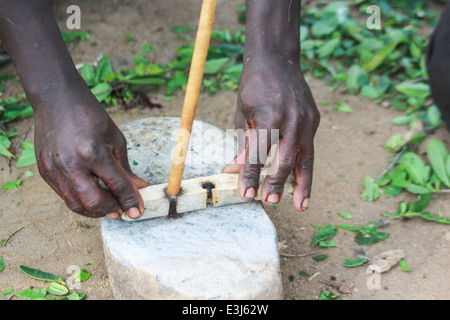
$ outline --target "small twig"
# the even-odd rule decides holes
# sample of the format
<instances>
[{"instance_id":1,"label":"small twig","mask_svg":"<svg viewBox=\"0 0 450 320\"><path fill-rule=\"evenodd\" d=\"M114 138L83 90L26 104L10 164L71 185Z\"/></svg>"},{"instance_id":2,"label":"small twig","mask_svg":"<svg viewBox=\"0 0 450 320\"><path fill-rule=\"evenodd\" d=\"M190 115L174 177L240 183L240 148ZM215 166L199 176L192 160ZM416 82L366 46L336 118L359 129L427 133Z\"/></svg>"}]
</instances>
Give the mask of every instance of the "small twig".
<instances>
[{"instance_id":1,"label":"small twig","mask_svg":"<svg viewBox=\"0 0 450 320\"><path fill-rule=\"evenodd\" d=\"M316 273L308 279L308 281L312 281L314 278L320 274L320 272L318 272Z\"/></svg>"},{"instance_id":2,"label":"small twig","mask_svg":"<svg viewBox=\"0 0 450 320\"><path fill-rule=\"evenodd\" d=\"M319 282L320 282L327 285L337 289L339 289L340 286L338 285L327 281L319 280Z\"/></svg>"},{"instance_id":3,"label":"small twig","mask_svg":"<svg viewBox=\"0 0 450 320\"><path fill-rule=\"evenodd\" d=\"M383 170L383 172L373 179L372 180L371 182L374 182L382 177L390 170L395 166L401 157L405 152L407 149L407 147L406 144L398 154L394 160L389 164L387 168Z\"/></svg>"},{"instance_id":4,"label":"small twig","mask_svg":"<svg viewBox=\"0 0 450 320\"><path fill-rule=\"evenodd\" d=\"M280 253L281 256L292 257L304 257L308 256L313 255L323 250L317 250L315 251L308 252L306 253L298 254L294 254Z\"/></svg>"},{"instance_id":5,"label":"small twig","mask_svg":"<svg viewBox=\"0 0 450 320\"><path fill-rule=\"evenodd\" d=\"M9 239L25 227L26 226L23 226L21 227L12 233L7 237L5 241L2 245L2 247L5 247Z\"/></svg>"}]
</instances>

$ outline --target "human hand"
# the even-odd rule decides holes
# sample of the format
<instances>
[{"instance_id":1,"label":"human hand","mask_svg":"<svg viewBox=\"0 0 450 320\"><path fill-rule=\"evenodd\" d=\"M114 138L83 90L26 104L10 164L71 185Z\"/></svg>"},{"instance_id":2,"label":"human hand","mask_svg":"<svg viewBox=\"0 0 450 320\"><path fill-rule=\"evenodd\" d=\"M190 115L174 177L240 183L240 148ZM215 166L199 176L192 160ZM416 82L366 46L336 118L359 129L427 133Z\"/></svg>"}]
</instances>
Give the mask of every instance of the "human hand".
<instances>
[{"instance_id":1,"label":"human hand","mask_svg":"<svg viewBox=\"0 0 450 320\"><path fill-rule=\"evenodd\" d=\"M129 218L139 218L144 210L143 202L138 189L147 186L147 182L133 174L128 163L126 140L121 132L95 97L81 82L80 85L71 85L69 89L49 97L45 97L36 101L30 101L35 109L35 147L38 166L41 176L64 201L71 210L84 216L96 218L107 215L113 219L118 219L123 212L127 212ZM103 181L107 189L100 185L99 178Z\"/></svg>"},{"instance_id":2,"label":"human hand","mask_svg":"<svg viewBox=\"0 0 450 320\"><path fill-rule=\"evenodd\" d=\"M304 78L298 62L290 60L281 54L256 53L246 58L239 88L235 124L237 129L243 129L247 136L245 143L240 145L240 151L234 160L222 170L227 173L239 173L238 187L241 195L245 200L250 201L255 197L258 189L261 169L264 165L267 152L260 154L259 150L270 150L271 129L279 129L279 142L277 152L272 162L271 173L266 176L262 189L261 199L268 205L275 205L280 201L284 186L288 176L293 172L296 184L293 196L293 203L295 208L301 212L308 208L311 190L314 155L314 147L313 140L320 121L320 116L310 90ZM267 136L260 129L267 129Z\"/></svg>"}]
</instances>

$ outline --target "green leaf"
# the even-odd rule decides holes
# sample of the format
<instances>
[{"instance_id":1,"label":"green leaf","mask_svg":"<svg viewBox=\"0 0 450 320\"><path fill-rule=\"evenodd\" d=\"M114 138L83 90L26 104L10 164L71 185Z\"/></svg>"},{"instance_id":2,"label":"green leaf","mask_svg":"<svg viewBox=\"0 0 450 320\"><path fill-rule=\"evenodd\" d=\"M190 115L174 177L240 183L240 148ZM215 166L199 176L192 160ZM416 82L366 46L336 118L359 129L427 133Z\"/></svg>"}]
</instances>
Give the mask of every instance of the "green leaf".
<instances>
[{"instance_id":1,"label":"green leaf","mask_svg":"<svg viewBox=\"0 0 450 320\"><path fill-rule=\"evenodd\" d=\"M446 161L448 157L448 152L443 142L439 140L435 139L431 139L428 144L427 149L427 156L430 162L432 168L441 181L448 187L450 187L450 180L447 174L446 169Z\"/></svg>"},{"instance_id":2,"label":"green leaf","mask_svg":"<svg viewBox=\"0 0 450 320\"><path fill-rule=\"evenodd\" d=\"M172 94L175 90L180 89L184 89L187 83L187 75L183 72L178 70L174 73L176 74L171 78L167 84L166 96Z\"/></svg>"},{"instance_id":3,"label":"green leaf","mask_svg":"<svg viewBox=\"0 0 450 320\"><path fill-rule=\"evenodd\" d=\"M2 155L8 157L8 158L15 157L10 151L1 144L0 145L0 155Z\"/></svg>"},{"instance_id":4,"label":"green leaf","mask_svg":"<svg viewBox=\"0 0 450 320\"><path fill-rule=\"evenodd\" d=\"M102 83L105 79L106 76L115 72L113 72L109 57L110 56L103 56L103 57L98 64L96 76L95 81L95 83Z\"/></svg>"},{"instance_id":5,"label":"green leaf","mask_svg":"<svg viewBox=\"0 0 450 320\"><path fill-rule=\"evenodd\" d=\"M155 85L159 86L160 85L164 85L166 82L166 80L162 78L156 77L143 77L141 78L135 78L124 80L128 83L138 85Z\"/></svg>"},{"instance_id":6,"label":"green leaf","mask_svg":"<svg viewBox=\"0 0 450 320\"><path fill-rule=\"evenodd\" d=\"M35 154L34 144L30 142L24 141L22 145L23 150L16 163L16 167L19 168L30 166L36 163L37 162Z\"/></svg>"},{"instance_id":7,"label":"green leaf","mask_svg":"<svg viewBox=\"0 0 450 320\"><path fill-rule=\"evenodd\" d=\"M17 189L20 185L22 181L21 179L13 181L9 181L5 182L2 186L2 189L3 191L11 189Z\"/></svg>"},{"instance_id":8,"label":"green leaf","mask_svg":"<svg viewBox=\"0 0 450 320\"><path fill-rule=\"evenodd\" d=\"M369 73L379 67L386 58L397 46L400 42L400 40L398 40L388 45L376 52L372 59L365 64L364 67Z\"/></svg>"},{"instance_id":9,"label":"green leaf","mask_svg":"<svg viewBox=\"0 0 450 320\"><path fill-rule=\"evenodd\" d=\"M101 82L103 83L98 83L98 84L91 88L92 93L96 96L99 102L101 102L107 97L111 95L112 86L109 83L105 82Z\"/></svg>"},{"instance_id":10,"label":"green leaf","mask_svg":"<svg viewBox=\"0 0 450 320\"><path fill-rule=\"evenodd\" d=\"M363 264L367 262L367 259L365 258L360 258L353 260L349 260L345 261L343 265L346 267L355 267Z\"/></svg>"},{"instance_id":11,"label":"green leaf","mask_svg":"<svg viewBox=\"0 0 450 320\"><path fill-rule=\"evenodd\" d=\"M431 192L428 188L418 185L411 183L410 183L405 186L406 190L412 193L416 194L425 195L430 193Z\"/></svg>"},{"instance_id":12,"label":"green leaf","mask_svg":"<svg viewBox=\"0 0 450 320\"><path fill-rule=\"evenodd\" d=\"M362 245L371 245L381 241L389 237L389 233L385 233L377 232L369 234L361 232L358 232L355 237L355 241L359 244Z\"/></svg>"},{"instance_id":13,"label":"green leaf","mask_svg":"<svg viewBox=\"0 0 450 320\"><path fill-rule=\"evenodd\" d=\"M383 192L380 188L376 183L371 180L373 180L370 176L366 176L363 185L364 189L361 195L362 199L366 201L373 201L379 198L383 193Z\"/></svg>"},{"instance_id":14,"label":"green leaf","mask_svg":"<svg viewBox=\"0 0 450 320\"><path fill-rule=\"evenodd\" d=\"M335 111L337 111L347 113L352 113L353 110L352 109L348 104L341 102L337 104L334 110Z\"/></svg>"},{"instance_id":15,"label":"green leaf","mask_svg":"<svg viewBox=\"0 0 450 320\"><path fill-rule=\"evenodd\" d=\"M75 273L74 278L75 281L86 281L92 275L84 269L81 268Z\"/></svg>"},{"instance_id":16,"label":"green leaf","mask_svg":"<svg viewBox=\"0 0 450 320\"><path fill-rule=\"evenodd\" d=\"M383 148L384 148L385 151L390 152L390 153L399 151L407 142L400 133L396 133L392 135L391 135L386 142Z\"/></svg>"},{"instance_id":17,"label":"green leaf","mask_svg":"<svg viewBox=\"0 0 450 320\"><path fill-rule=\"evenodd\" d=\"M348 76L346 81L346 85L349 90L349 94L350 93L354 94L358 92L359 88L368 83L369 81L367 73L362 68L355 64L349 68L348 72Z\"/></svg>"},{"instance_id":18,"label":"green leaf","mask_svg":"<svg viewBox=\"0 0 450 320\"><path fill-rule=\"evenodd\" d=\"M34 115L34 111L30 105L8 105L5 112L4 113L0 118L0 122L9 122L16 119L30 117ZM1 116L1 111L0 114Z\"/></svg>"},{"instance_id":19,"label":"green leaf","mask_svg":"<svg viewBox=\"0 0 450 320\"><path fill-rule=\"evenodd\" d=\"M410 207L409 210L413 212L418 212L424 210L429 204L433 198L434 194L433 193L429 193L427 194L419 195L418 199L413 202Z\"/></svg>"},{"instance_id":20,"label":"green leaf","mask_svg":"<svg viewBox=\"0 0 450 320\"><path fill-rule=\"evenodd\" d=\"M345 219L351 219L355 217L350 213L345 211L338 211L338 214Z\"/></svg>"},{"instance_id":21,"label":"green leaf","mask_svg":"<svg viewBox=\"0 0 450 320\"><path fill-rule=\"evenodd\" d=\"M47 289L47 292L54 295L66 295L69 291L67 287L66 286L56 282L52 282Z\"/></svg>"},{"instance_id":22,"label":"green leaf","mask_svg":"<svg viewBox=\"0 0 450 320\"><path fill-rule=\"evenodd\" d=\"M214 59L206 61L205 65L204 74L214 74L220 71L220 70L229 60L229 58L217 58L219 59Z\"/></svg>"},{"instance_id":23,"label":"green leaf","mask_svg":"<svg viewBox=\"0 0 450 320\"><path fill-rule=\"evenodd\" d=\"M319 37L330 34L340 25L345 23L348 18L349 8L349 4L345 1L334 1L324 7L320 15L320 19L315 21L312 26L311 31L314 36Z\"/></svg>"},{"instance_id":24,"label":"green leaf","mask_svg":"<svg viewBox=\"0 0 450 320\"><path fill-rule=\"evenodd\" d=\"M82 300L84 298L85 294L82 292L78 292L72 291L70 294L59 300Z\"/></svg>"},{"instance_id":25,"label":"green leaf","mask_svg":"<svg viewBox=\"0 0 450 320\"><path fill-rule=\"evenodd\" d=\"M405 81L395 86L395 89L409 97L420 98L424 99L428 97L430 93L430 88L428 84L422 83L416 83Z\"/></svg>"},{"instance_id":26,"label":"green leaf","mask_svg":"<svg viewBox=\"0 0 450 320\"><path fill-rule=\"evenodd\" d=\"M3 259L4 258L0 258L0 271L2 271L4 269L5 265Z\"/></svg>"},{"instance_id":27,"label":"green leaf","mask_svg":"<svg viewBox=\"0 0 450 320\"><path fill-rule=\"evenodd\" d=\"M318 262L318 261L322 261L326 259L328 256L324 254L322 255L314 256L313 259Z\"/></svg>"},{"instance_id":28,"label":"green leaf","mask_svg":"<svg viewBox=\"0 0 450 320\"><path fill-rule=\"evenodd\" d=\"M0 296L3 296L13 292L14 290L13 288L9 288L4 291L0 293Z\"/></svg>"},{"instance_id":29,"label":"green leaf","mask_svg":"<svg viewBox=\"0 0 450 320\"><path fill-rule=\"evenodd\" d=\"M338 296L333 295L330 291L326 290L323 290L319 296L318 300L338 300L341 298Z\"/></svg>"},{"instance_id":30,"label":"green leaf","mask_svg":"<svg viewBox=\"0 0 450 320\"><path fill-rule=\"evenodd\" d=\"M335 50L339 44L341 40L340 38L336 38L331 40L326 42L326 43L316 50L316 52L320 58L325 58Z\"/></svg>"},{"instance_id":31,"label":"green leaf","mask_svg":"<svg viewBox=\"0 0 450 320\"><path fill-rule=\"evenodd\" d=\"M138 55L133 57L133 62L136 64L147 64L149 63L149 59L148 58L143 56Z\"/></svg>"},{"instance_id":32,"label":"green leaf","mask_svg":"<svg viewBox=\"0 0 450 320\"><path fill-rule=\"evenodd\" d=\"M398 263L399 265L401 270L406 272L410 272L411 270L407 265L406 261L403 259L399 260Z\"/></svg>"},{"instance_id":33,"label":"green leaf","mask_svg":"<svg viewBox=\"0 0 450 320\"><path fill-rule=\"evenodd\" d=\"M434 216L430 213L421 211L422 212L416 212L415 215L417 215L427 220L445 224L450 224L450 218L439 216L438 217Z\"/></svg>"},{"instance_id":34,"label":"green leaf","mask_svg":"<svg viewBox=\"0 0 450 320\"><path fill-rule=\"evenodd\" d=\"M446 159L445 165L446 169L447 176L450 177L450 154L449 154Z\"/></svg>"},{"instance_id":35,"label":"green leaf","mask_svg":"<svg viewBox=\"0 0 450 320\"><path fill-rule=\"evenodd\" d=\"M96 83L96 72L94 66L87 64L86 64L82 66L80 70L80 73L83 78L88 86L91 87L95 85Z\"/></svg>"},{"instance_id":36,"label":"green leaf","mask_svg":"<svg viewBox=\"0 0 450 320\"><path fill-rule=\"evenodd\" d=\"M427 119L428 117L429 126L426 127L429 128L435 128L439 126L442 122L441 114L440 110L435 106L437 105L431 105L427 110Z\"/></svg>"},{"instance_id":37,"label":"green leaf","mask_svg":"<svg viewBox=\"0 0 450 320\"><path fill-rule=\"evenodd\" d=\"M337 245L334 240L330 240L326 241L323 240L319 242L319 247L336 247Z\"/></svg>"},{"instance_id":38,"label":"green leaf","mask_svg":"<svg viewBox=\"0 0 450 320\"><path fill-rule=\"evenodd\" d=\"M406 125L410 123L414 118L414 116L412 115L403 115L405 116L400 116L393 119L392 122L395 125Z\"/></svg>"},{"instance_id":39,"label":"green leaf","mask_svg":"<svg viewBox=\"0 0 450 320\"><path fill-rule=\"evenodd\" d=\"M196 29L197 28L196 26L186 25L184 26L177 26L171 27L170 31L177 33L182 33L191 31Z\"/></svg>"},{"instance_id":40,"label":"green leaf","mask_svg":"<svg viewBox=\"0 0 450 320\"><path fill-rule=\"evenodd\" d=\"M412 180L416 184L421 185L425 183L425 172L426 174L425 164L421 158L416 154L412 152L405 152L399 160L399 164L403 166L408 175Z\"/></svg>"},{"instance_id":41,"label":"green leaf","mask_svg":"<svg viewBox=\"0 0 450 320\"><path fill-rule=\"evenodd\" d=\"M141 49L141 50L143 53L147 53L151 51L155 51L155 47L151 45L147 44L142 44Z\"/></svg>"},{"instance_id":42,"label":"green leaf","mask_svg":"<svg viewBox=\"0 0 450 320\"><path fill-rule=\"evenodd\" d=\"M339 224L339 227L345 230L355 232L353 231L358 231L362 228L356 226L345 224Z\"/></svg>"},{"instance_id":43,"label":"green leaf","mask_svg":"<svg viewBox=\"0 0 450 320\"><path fill-rule=\"evenodd\" d=\"M89 35L87 32L83 31L75 31L71 32L65 31L61 31L62 36L65 42L67 43L76 40L74 39L87 40L89 39Z\"/></svg>"},{"instance_id":44,"label":"green leaf","mask_svg":"<svg viewBox=\"0 0 450 320\"><path fill-rule=\"evenodd\" d=\"M12 295L28 299L35 300L44 300L45 297L47 293L47 290L45 289L40 290L36 290L29 288L27 289L22 291L16 292Z\"/></svg>"},{"instance_id":45,"label":"green leaf","mask_svg":"<svg viewBox=\"0 0 450 320\"><path fill-rule=\"evenodd\" d=\"M331 225L328 225L324 227L317 231L312 240L310 246L312 247L316 244L323 240L325 240L333 236L337 233L337 229L336 227Z\"/></svg>"},{"instance_id":46,"label":"green leaf","mask_svg":"<svg viewBox=\"0 0 450 320\"><path fill-rule=\"evenodd\" d=\"M64 283L63 279L55 275L45 272L35 269L21 265L20 264L19 269L29 276L35 279L46 281L56 282L60 283Z\"/></svg>"},{"instance_id":47,"label":"green leaf","mask_svg":"<svg viewBox=\"0 0 450 320\"><path fill-rule=\"evenodd\" d=\"M11 147L11 142L8 138L8 137L0 133L0 154L9 158L12 157L16 157L7 149Z\"/></svg>"}]
</instances>

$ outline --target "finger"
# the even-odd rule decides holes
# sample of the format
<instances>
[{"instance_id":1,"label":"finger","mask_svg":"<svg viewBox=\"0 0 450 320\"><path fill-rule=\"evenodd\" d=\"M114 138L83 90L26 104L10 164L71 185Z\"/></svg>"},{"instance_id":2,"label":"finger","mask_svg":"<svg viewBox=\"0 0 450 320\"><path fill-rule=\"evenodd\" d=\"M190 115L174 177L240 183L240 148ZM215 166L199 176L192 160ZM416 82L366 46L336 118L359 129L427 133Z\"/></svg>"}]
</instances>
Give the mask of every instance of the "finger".
<instances>
[{"instance_id":1,"label":"finger","mask_svg":"<svg viewBox=\"0 0 450 320\"><path fill-rule=\"evenodd\" d=\"M113 149L113 155L116 160L118 160L123 168L128 174L131 181L136 188L139 189L146 187L150 185L147 181L143 179L138 177L137 175L132 172L128 159L127 148L126 140L122 134L117 141L120 141L118 147Z\"/></svg>"},{"instance_id":2,"label":"finger","mask_svg":"<svg viewBox=\"0 0 450 320\"><path fill-rule=\"evenodd\" d=\"M297 135L295 131L292 132L280 139L274 157L263 184L261 198L266 205L274 205L278 204L282 196L285 182L294 169L296 161L296 152L298 141Z\"/></svg>"},{"instance_id":3,"label":"finger","mask_svg":"<svg viewBox=\"0 0 450 320\"><path fill-rule=\"evenodd\" d=\"M44 160L39 160L38 163L38 168L41 176L46 182L64 201L69 209L74 212L86 216L91 217L85 209L81 203L80 200L72 190L67 182L67 180L63 174L58 168L52 161Z\"/></svg>"},{"instance_id":4,"label":"finger","mask_svg":"<svg viewBox=\"0 0 450 320\"><path fill-rule=\"evenodd\" d=\"M225 173L239 173L241 169L241 168L245 163L246 148L245 148L240 152L239 152L233 160L222 169L222 172Z\"/></svg>"},{"instance_id":5,"label":"finger","mask_svg":"<svg viewBox=\"0 0 450 320\"><path fill-rule=\"evenodd\" d=\"M294 171L294 175L296 183L294 190L293 199L293 203L295 208L300 211L304 211L308 209L311 192L313 172L314 154L314 150L313 139L308 139L308 141L303 144L301 142L299 149L297 153L297 157L295 166Z\"/></svg>"},{"instance_id":6,"label":"finger","mask_svg":"<svg viewBox=\"0 0 450 320\"><path fill-rule=\"evenodd\" d=\"M111 153L110 153L103 156L101 163L101 167L92 168L93 173L103 181L111 193L117 200L122 210L127 213L130 218L137 219L143 214L144 210L143 200L137 188L133 183L128 174L122 166L120 162L113 157Z\"/></svg>"},{"instance_id":7,"label":"finger","mask_svg":"<svg viewBox=\"0 0 450 320\"><path fill-rule=\"evenodd\" d=\"M237 154L233 160L225 166L222 170L223 173L239 173L242 167L245 163L246 150L248 143L248 139L245 137L247 136L246 132L247 128L246 121L239 107L236 112L235 125L236 128L235 133L237 137L238 149Z\"/></svg>"},{"instance_id":8,"label":"finger","mask_svg":"<svg viewBox=\"0 0 450 320\"><path fill-rule=\"evenodd\" d=\"M238 182L239 191L244 200L251 201L256 197L260 179L261 170L266 161L269 147L268 141L270 141L269 135L266 129L250 129L246 131L248 142L245 151L245 165L241 166Z\"/></svg>"},{"instance_id":9,"label":"finger","mask_svg":"<svg viewBox=\"0 0 450 320\"><path fill-rule=\"evenodd\" d=\"M122 209L113 195L107 190L100 185L96 176L87 170L81 170L76 174L71 173L70 176L66 173L66 178L69 182L72 190L78 197L81 204L85 211L92 217L101 217L106 215L113 217L120 215L122 213Z\"/></svg>"}]
</instances>

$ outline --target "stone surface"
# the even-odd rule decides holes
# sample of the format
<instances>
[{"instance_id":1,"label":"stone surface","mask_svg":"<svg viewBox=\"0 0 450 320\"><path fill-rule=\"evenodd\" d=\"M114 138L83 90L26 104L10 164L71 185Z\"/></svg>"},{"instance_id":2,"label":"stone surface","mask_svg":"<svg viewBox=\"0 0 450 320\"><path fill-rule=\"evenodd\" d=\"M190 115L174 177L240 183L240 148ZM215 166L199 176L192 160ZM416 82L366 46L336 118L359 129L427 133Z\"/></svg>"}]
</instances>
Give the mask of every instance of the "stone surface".
<instances>
[{"instance_id":1,"label":"stone surface","mask_svg":"<svg viewBox=\"0 0 450 320\"><path fill-rule=\"evenodd\" d=\"M275 228L260 203L245 203L187 213L178 219L159 218L129 222L123 220L115 221L105 217L101 223L104 248L110 282L117 299L282 299L282 288ZM169 175L173 149L180 118L149 118L130 123L121 128L127 138L129 150L129 160L134 172L152 184L167 183ZM195 121L184 177L186 179L219 173L222 167L234 157L233 137L226 135L224 131L205 123ZM227 146L231 152L225 152Z\"/></svg>"}]
</instances>

